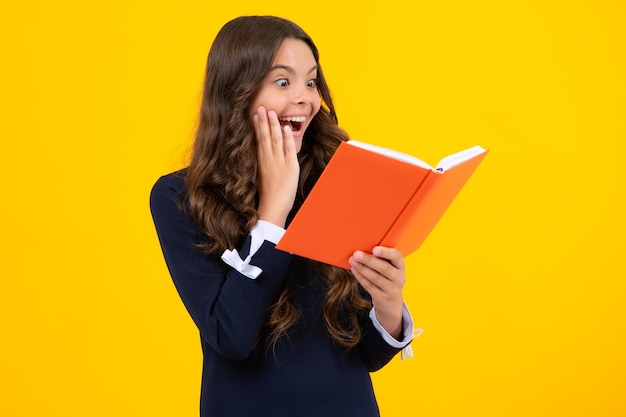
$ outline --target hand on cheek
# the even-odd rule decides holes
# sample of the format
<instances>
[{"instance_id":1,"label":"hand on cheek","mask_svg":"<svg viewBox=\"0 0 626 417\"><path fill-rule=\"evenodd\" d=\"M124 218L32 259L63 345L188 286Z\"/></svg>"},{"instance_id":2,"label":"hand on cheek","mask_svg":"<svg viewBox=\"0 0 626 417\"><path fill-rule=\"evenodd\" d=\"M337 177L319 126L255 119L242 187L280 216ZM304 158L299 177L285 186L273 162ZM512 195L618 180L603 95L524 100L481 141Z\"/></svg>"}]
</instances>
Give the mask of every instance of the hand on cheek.
<instances>
[{"instance_id":1,"label":"hand on cheek","mask_svg":"<svg viewBox=\"0 0 626 417\"><path fill-rule=\"evenodd\" d=\"M366 291L371 295L377 318L380 323L390 335L396 338L400 337L402 330L403 297L402 292L406 280L405 273L405 264L401 254L395 249L378 246L374 248L371 255L357 250L350 259L351 270L357 280Z\"/></svg>"},{"instance_id":2,"label":"hand on cheek","mask_svg":"<svg viewBox=\"0 0 626 417\"><path fill-rule=\"evenodd\" d=\"M281 127L278 117L274 111L268 111L261 105L253 116L254 131L257 142L257 187L259 195L259 204L258 211L260 219L268 221L283 227L294 202L299 178L299 165L293 136L289 126Z\"/></svg>"}]
</instances>

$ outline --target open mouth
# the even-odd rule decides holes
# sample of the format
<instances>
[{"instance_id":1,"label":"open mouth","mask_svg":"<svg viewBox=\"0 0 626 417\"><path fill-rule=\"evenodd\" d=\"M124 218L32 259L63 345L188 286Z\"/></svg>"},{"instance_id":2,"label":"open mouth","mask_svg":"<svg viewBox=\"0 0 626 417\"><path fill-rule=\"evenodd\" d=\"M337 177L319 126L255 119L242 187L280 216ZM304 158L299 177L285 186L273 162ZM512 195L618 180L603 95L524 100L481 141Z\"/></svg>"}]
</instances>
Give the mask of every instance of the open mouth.
<instances>
[{"instance_id":1,"label":"open mouth","mask_svg":"<svg viewBox=\"0 0 626 417\"><path fill-rule=\"evenodd\" d=\"M300 117L289 117L281 118L279 119L281 126L285 126L288 125L290 126L293 132L299 132L301 129L307 117L303 116L298 116Z\"/></svg>"}]
</instances>

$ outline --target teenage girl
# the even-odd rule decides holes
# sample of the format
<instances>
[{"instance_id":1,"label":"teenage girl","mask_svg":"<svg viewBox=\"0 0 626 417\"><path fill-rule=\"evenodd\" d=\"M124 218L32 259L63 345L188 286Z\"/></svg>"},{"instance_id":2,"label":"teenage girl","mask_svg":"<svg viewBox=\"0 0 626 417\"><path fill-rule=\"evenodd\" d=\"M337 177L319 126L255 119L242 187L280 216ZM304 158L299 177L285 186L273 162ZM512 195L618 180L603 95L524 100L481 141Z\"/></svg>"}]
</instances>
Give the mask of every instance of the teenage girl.
<instances>
[{"instance_id":1,"label":"teenage girl","mask_svg":"<svg viewBox=\"0 0 626 417\"><path fill-rule=\"evenodd\" d=\"M318 50L309 36L300 27L287 20L267 15L235 18L220 30L209 52L199 122L190 163L186 169L160 177L151 192L151 209L163 253L178 293L199 330L203 354L203 366L200 413L202 417L352 416L367 417L380 415L369 374L381 368L411 341L413 324L402 296L406 268L401 254L393 248L375 247L371 253L355 252L350 260L351 270L325 265L278 250L274 247L341 141L349 140L347 134L339 128L331 95L319 62Z\"/></svg>"}]
</instances>

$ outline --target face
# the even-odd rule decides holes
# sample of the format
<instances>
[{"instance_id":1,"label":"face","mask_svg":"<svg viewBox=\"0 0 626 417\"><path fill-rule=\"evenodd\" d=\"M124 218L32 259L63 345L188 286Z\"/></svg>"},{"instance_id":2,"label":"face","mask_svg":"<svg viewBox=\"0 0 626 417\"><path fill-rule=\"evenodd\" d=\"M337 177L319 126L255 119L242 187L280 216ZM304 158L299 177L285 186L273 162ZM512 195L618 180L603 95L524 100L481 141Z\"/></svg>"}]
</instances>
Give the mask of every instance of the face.
<instances>
[{"instance_id":1,"label":"face","mask_svg":"<svg viewBox=\"0 0 626 417\"><path fill-rule=\"evenodd\" d=\"M290 124L296 144L297 151L301 150L303 136L312 119L320 109L321 101L316 85L317 73L317 64L311 50L304 41L293 39L286 39L282 44L276 56L271 69L262 84L258 94L252 104L250 112L254 113L259 106L263 106L268 110L272 110L276 112L282 125Z\"/></svg>"}]
</instances>

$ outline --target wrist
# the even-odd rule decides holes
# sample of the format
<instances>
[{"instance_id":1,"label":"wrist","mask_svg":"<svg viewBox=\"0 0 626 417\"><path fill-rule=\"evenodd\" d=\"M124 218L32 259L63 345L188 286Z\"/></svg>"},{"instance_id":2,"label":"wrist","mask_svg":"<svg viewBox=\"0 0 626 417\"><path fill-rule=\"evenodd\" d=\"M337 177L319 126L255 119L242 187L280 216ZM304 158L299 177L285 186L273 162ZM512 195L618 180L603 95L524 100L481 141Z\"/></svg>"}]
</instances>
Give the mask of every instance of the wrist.
<instances>
[{"instance_id":1,"label":"wrist","mask_svg":"<svg viewBox=\"0 0 626 417\"><path fill-rule=\"evenodd\" d=\"M282 228L284 228L286 223L287 214L281 213L274 210L265 210L259 207L258 214L258 220L262 220L273 224Z\"/></svg>"},{"instance_id":2,"label":"wrist","mask_svg":"<svg viewBox=\"0 0 626 417\"><path fill-rule=\"evenodd\" d=\"M376 317L381 326L386 330L388 334L398 340L402 334L403 325L403 321L402 308L396 312L394 308L394 312L382 310L375 308Z\"/></svg>"}]
</instances>

